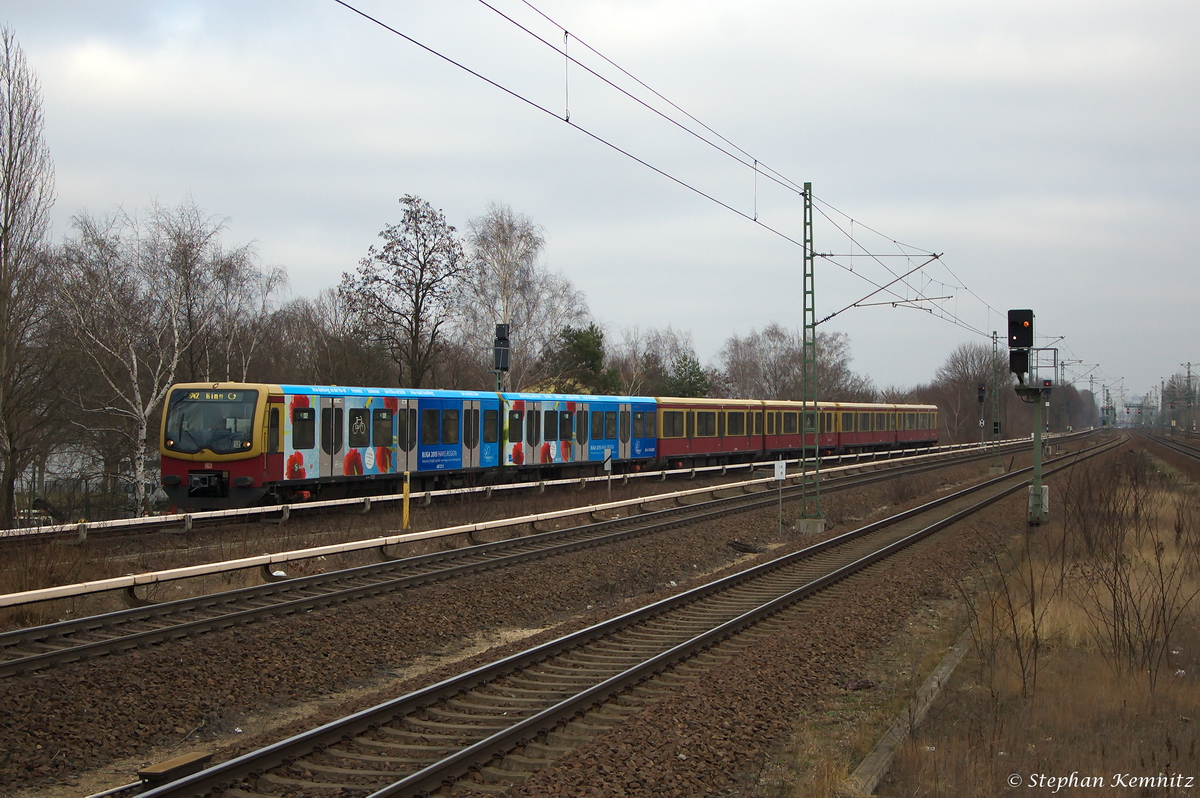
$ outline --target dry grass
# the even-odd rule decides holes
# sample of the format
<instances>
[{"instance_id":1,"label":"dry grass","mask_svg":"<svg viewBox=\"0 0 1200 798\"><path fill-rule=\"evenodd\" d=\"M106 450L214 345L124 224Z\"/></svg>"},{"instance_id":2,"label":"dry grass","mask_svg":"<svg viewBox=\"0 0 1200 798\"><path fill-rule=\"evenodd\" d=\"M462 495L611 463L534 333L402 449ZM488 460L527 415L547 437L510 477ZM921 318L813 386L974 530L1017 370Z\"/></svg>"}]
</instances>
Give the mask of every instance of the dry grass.
<instances>
[{"instance_id":1,"label":"dry grass","mask_svg":"<svg viewBox=\"0 0 1200 798\"><path fill-rule=\"evenodd\" d=\"M960 585L971 620L974 649L920 731L899 753L880 795L989 796L1013 792L1010 779L1019 780L1019 791L1053 792L1040 777L1101 778L1110 795L1117 774L1147 777L1178 774L1200 778L1200 621L1200 502L1194 486L1179 481L1138 450L1089 465L1058 486L1061 510L1054 522L1000 547L983 547L983 567ZM1197 794L1200 784L1188 789L1178 784L1118 793L1159 796ZM1089 787L1061 788L1060 794L1083 794Z\"/></svg>"}]
</instances>

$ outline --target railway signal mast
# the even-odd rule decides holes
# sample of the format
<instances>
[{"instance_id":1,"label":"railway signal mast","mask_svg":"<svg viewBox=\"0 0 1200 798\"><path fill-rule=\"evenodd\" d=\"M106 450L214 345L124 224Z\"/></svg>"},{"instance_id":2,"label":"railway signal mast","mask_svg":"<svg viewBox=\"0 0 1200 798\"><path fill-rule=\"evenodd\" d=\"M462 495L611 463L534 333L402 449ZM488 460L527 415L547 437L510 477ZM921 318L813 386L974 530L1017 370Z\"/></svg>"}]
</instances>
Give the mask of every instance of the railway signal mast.
<instances>
[{"instance_id":1,"label":"railway signal mast","mask_svg":"<svg viewBox=\"0 0 1200 798\"><path fill-rule=\"evenodd\" d=\"M1034 405L1033 424L1033 477L1029 492L1028 507L1028 524L1040 525L1046 517L1048 501L1048 486L1042 485L1042 412L1043 403L1050 390L1052 384L1050 380L1037 381L1032 375L1027 386L1025 377L1030 373L1030 353L1034 350L1033 311L1029 309L1008 310L1008 342L1010 349L1010 370L1017 375L1019 383L1015 390L1023 401Z\"/></svg>"}]
</instances>

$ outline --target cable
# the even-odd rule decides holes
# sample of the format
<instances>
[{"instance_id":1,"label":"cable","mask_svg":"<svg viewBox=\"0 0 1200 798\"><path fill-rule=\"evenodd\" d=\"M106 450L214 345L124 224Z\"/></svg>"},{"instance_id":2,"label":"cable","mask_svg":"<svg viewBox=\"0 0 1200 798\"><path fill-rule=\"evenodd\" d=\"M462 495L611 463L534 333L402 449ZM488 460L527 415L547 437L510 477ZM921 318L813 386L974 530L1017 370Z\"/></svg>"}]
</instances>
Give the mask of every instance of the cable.
<instances>
[{"instance_id":1,"label":"cable","mask_svg":"<svg viewBox=\"0 0 1200 798\"><path fill-rule=\"evenodd\" d=\"M565 106L563 116L474 70L359 9L344 0L333 0L339 5L395 35L536 109L566 124L644 167L802 249L806 246L800 241L759 220L757 210L757 177L759 173L776 184L803 196L805 190L795 182L769 167L621 67L539 10L528 0L521 1L564 33L564 47L560 49L502 12L485 0L480 3L563 57L568 68L573 63L616 90L677 127L755 172L755 207L752 214L748 214L637 156L588 129L570 121L569 104ZM569 37L575 39L578 43L744 156L748 161L722 147L624 89L570 55L565 47ZM896 257L875 254L849 234L824 211L818 208L818 212L836 229L851 240L852 246L856 243L868 257L897 279L883 285L826 254L812 253L816 257L854 275L877 289L868 296L884 291L908 306L913 302L930 301L921 289L907 282L906 278L925 264L900 276L883 262L882 257ZM819 203L896 245L901 251L899 256L911 257L912 252L903 252L906 248L941 262L939 255L887 237L871 227L855 220L825 201L812 197L813 204ZM921 308L942 319L981 335L987 335L941 307L939 316L932 308ZM916 298L902 297L889 287L899 281L916 294ZM989 309L995 310L961 281L950 269L945 267L959 285ZM564 98L569 100L569 86L564 75Z\"/></svg>"}]
</instances>

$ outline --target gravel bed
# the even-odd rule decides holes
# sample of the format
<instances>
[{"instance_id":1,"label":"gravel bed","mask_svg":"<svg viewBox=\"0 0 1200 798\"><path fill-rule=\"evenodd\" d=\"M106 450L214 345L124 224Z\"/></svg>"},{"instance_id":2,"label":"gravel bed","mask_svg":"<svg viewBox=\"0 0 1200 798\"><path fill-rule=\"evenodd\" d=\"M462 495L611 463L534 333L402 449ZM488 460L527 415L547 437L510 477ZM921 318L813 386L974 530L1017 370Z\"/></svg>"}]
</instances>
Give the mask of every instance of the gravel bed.
<instances>
[{"instance_id":1,"label":"gravel bed","mask_svg":"<svg viewBox=\"0 0 1200 798\"><path fill-rule=\"evenodd\" d=\"M391 596L311 612L75 664L0 683L0 791L47 798L83 794L131 780L136 766L198 749L217 750L217 761L473 666L707 581L715 573L754 562L814 542L787 531L778 539L774 509L512 568L409 589ZM943 578L944 563L931 558L924 586L890 578L854 599L867 603L859 621L850 609L838 609L757 654L749 677L731 662L715 680L706 716L691 695L700 685L642 715L622 733L641 749L620 766L623 774L634 768L626 783L659 783L697 795L684 786L705 783L707 791L740 782L788 715L778 698L765 697L768 685L783 685L800 697L840 677L884 633L877 631L904 615L909 599ZM861 519L894 511L894 499L910 493L903 505L919 504L919 496L979 477L985 466L962 466L939 475L824 497L827 515L836 522L829 534L845 531ZM596 741L529 783L521 794L559 794L595 776L602 753L612 746ZM682 748L663 751L661 713L670 704L689 717L670 735ZM707 762L722 763L726 777L690 781L682 776ZM733 538L770 547L766 555L743 555L728 546ZM485 644L530 634L523 630L546 630L477 654ZM255 715L263 733L237 733ZM744 697L754 709L734 709L733 697ZM660 736L653 746L633 741ZM333 702L322 699L355 690Z\"/></svg>"}]
</instances>

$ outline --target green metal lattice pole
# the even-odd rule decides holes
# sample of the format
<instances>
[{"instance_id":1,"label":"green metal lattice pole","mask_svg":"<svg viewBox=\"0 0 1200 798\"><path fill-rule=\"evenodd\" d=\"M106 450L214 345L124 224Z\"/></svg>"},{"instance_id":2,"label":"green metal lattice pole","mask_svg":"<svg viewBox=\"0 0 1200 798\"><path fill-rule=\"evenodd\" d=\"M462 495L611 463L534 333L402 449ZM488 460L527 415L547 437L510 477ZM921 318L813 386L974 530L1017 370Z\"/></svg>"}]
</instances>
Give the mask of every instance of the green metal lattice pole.
<instances>
[{"instance_id":1,"label":"green metal lattice pole","mask_svg":"<svg viewBox=\"0 0 1200 798\"><path fill-rule=\"evenodd\" d=\"M820 421L817 405L816 328L814 274L815 261L813 241L813 214L811 182L804 182L804 231L803 312L802 430L801 463L801 478L803 495L801 518L822 518L819 490L819 443ZM807 445L810 420L812 428L813 442L810 468L810 450Z\"/></svg>"},{"instance_id":2,"label":"green metal lattice pole","mask_svg":"<svg viewBox=\"0 0 1200 798\"><path fill-rule=\"evenodd\" d=\"M993 348L992 357L992 407L991 420L992 424L991 437L993 453L993 460L992 465L1003 467L1003 461L999 451L999 442L1000 436L997 432L1000 418L1000 395L1001 365L998 341L998 332L993 330L992 337Z\"/></svg>"}]
</instances>

